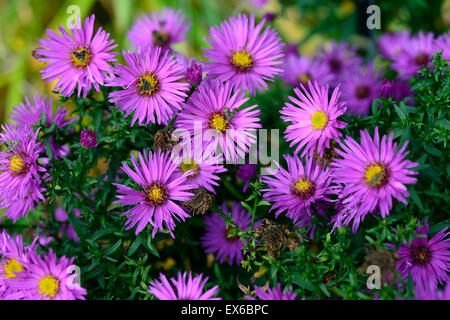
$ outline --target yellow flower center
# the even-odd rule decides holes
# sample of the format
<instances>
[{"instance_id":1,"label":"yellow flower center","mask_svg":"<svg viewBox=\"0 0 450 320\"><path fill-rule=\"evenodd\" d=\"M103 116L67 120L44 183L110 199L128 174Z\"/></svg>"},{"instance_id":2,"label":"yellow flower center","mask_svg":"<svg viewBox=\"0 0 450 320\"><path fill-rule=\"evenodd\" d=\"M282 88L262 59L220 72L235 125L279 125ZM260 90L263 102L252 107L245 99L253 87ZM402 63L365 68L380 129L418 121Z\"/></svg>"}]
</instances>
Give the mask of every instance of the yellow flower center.
<instances>
[{"instance_id":1,"label":"yellow flower center","mask_svg":"<svg viewBox=\"0 0 450 320\"><path fill-rule=\"evenodd\" d=\"M234 67L240 71L248 71L253 65L253 61L251 55L244 50L240 51L238 51L233 54L231 59L231 63L232 63Z\"/></svg>"},{"instance_id":2,"label":"yellow flower center","mask_svg":"<svg viewBox=\"0 0 450 320\"><path fill-rule=\"evenodd\" d=\"M314 113L311 118L313 128L316 130L318 129L322 129L326 126L328 119L327 120L327 115L322 111L318 111Z\"/></svg>"},{"instance_id":3,"label":"yellow flower center","mask_svg":"<svg viewBox=\"0 0 450 320\"><path fill-rule=\"evenodd\" d=\"M212 116L210 119L210 127L215 129L222 133L225 132L228 127L228 122L223 114L216 113L212 115Z\"/></svg>"},{"instance_id":4,"label":"yellow flower center","mask_svg":"<svg viewBox=\"0 0 450 320\"><path fill-rule=\"evenodd\" d=\"M83 47L72 51L71 57L71 61L74 66L79 68L83 68L87 66L90 62L92 57L91 51L86 48Z\"/></svg>"},{"instance_id":5,"label":"yellow flower center","mask_svg":"<svg viewBox=\"0 0 450 320\"><path fill-rule=\"evenodd\" d=\"M138 87L139 93L142 95L152 95L158 92L159 90L159 82L156 76L152 74L144 74L143 76L139 78Z\"/></svg>"},{"instance_id":6,"label":"yellow flower center","mask_svg":"<svg viewBox=\"0 0 450 320\"><path fill-rule=\"evenodd\" d=\"M295 187L297 191L302 192L302 193L308 191L311 187L311 185L310 181L301 179L296 183Z\"/></svg>"},{"instance_id":7,"label":"yellow flower center","mask_svg":"<svg viewBox=\"0 0 450 320\"><path fill-rule=\"evenodd\" d=\"M15 154L10 160L10 168L13 173L18 174L23 173L26 169L27 168L27 164L24 160L22 156L18 154Z\"/></svg>"},{"instance_id":8,"label":"yellow flower center","mask_svg":"<svg viewBox=\"0 0 450 320\"><path fill-rule=\"evenodd\" d=\"M17 278L18 276L13 272L22 272L24 269L21 263L19 262L15 259L9 259L11 260L7 260L6 264L4 266L4 270L6 274L5 279L12 278Z\"/></svg>"},{"instance_id":9,"label":"yellow flower center","mask_svg":"<svg viewBox=\"0 0 450 320\"><path fill-rule=\"evenodd\" d=\"M193 177L198 174L199 170L199 166L195 163L193 159L185 159L182 164L181 167L182 171L185 173L189 171L190 170L194 169L194 171L191 175L187 176L190 178Z\"/></svg>"},{"instance_id":10,"label":"yellow flower center","mask_svg":"<svg viewBox=\"0 0 450 320\"><path fill-rule=\"evenodd\" d=\"M154 183L146 188L145 189L145 197L148 203L153 206L157 206L161 205L166 202L168 194L167 189L158 183Z\"/></svg>"},{"instance_id":11,"label":"yellow flower center","mask_svg":"<svg viewBox=\"0 0 450 320\"><path fill-rule=\"evenodd\" d=\"M49 275L48 276L41 278L38 284L39 288L39 294L42 295L46 295L52 297L56 295L59 290L59 281L53 277Z\"/></svg>"},{"instance_id":12,"label":"yellow flower center","mask_svg":"<svg viewBox=\"0 0 450 320\"><path fill-rule=\"evenodd\" d=\"M305 85L309 82L307 81L312 79L311 78L309 74L302 74L298 76L298 78L299 82Z\"/></svg>"},{"instance_id":13,"label":"yellow flower center","mask_svg":"<svg viewBox=\"0 0 450 320\"><path fill-rule=\"evenodd\" d=\"M365 172L365 179L368 184L373 187L378 187L384 185L387 181L387 173L386 169L383 165L377 164L375 164L368 167L367 168Z\"/></svg>"}]
</instances>

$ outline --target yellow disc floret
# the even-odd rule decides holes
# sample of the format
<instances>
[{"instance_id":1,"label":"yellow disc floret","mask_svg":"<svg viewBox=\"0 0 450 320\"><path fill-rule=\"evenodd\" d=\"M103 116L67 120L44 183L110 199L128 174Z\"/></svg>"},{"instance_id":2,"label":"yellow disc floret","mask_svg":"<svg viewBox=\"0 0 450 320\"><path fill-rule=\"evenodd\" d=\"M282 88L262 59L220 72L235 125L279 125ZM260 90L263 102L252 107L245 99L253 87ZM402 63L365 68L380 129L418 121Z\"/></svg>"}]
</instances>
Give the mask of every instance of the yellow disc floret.
<instances>
[{"instance_id":1,"label":"yellow disc floret","mask_svg":"<svg viewBox=\"0 0 450 320\"><path fill-rule=\"evenodd\" d=\"M224 114L216 113L210 117L210 127L217 130L218 131L223 132L221 133L225 132L228 127L228 122Z\"/></svg>"},{"instance_id":2,"label":"yellow disc floret","mask_svg":"<svg viewBox=\"0 0 450 320\"><path fill-rule=\"evenodd\" d=\"M386 168L382 165L378 164L374 164L367 167L365 173L365 179L368 184L373 187L378 187L384 185L387 181L387 175Z\"/></svg>"},{"instance_id":3,"label":"yellow disc floret","mask_svg":"<svg viewBox=\"0 0 450 320\"><path fill-rule=\"evenodd\" d=\"M240 71L247 71L253 66L253 62L252 58L250 54L244 50L240 51L237 51L232 55L231 62L235 68L239 70Z\"/></svg>"},{"instance_id":4,"label":"yellow disc floret","mask_svg":"<svg viewBox=\"0 0 450 320\"><path fill-rule=\"evenodd\" d=\"M140 95L152 95L158 92L159 90L159 82L157 78L154 74L145 74L139 78L138 85L137 84Z\"/></svg>"},{"instance_id":5,"label":"yellow disc floret","mask_svg":"<svg viewBox=\"0 0 450 320\"><path fill-rule=\"evenodd\" d=\"M316 111L311 117L311 119L312 125L315 130L323 129L326 125L328 121L327 116L323 111Z\"/></svg>"},{"instance_id":6,"label":"yellow disc floret","mask_svg":"<svg viewBox=\"0 0 450 320\"><path fill-rule=\"evenodd\" d=\"M13 173L18 174L24 172L27 166L27 164L24 160L22 156L18 154L15 154L10 160L10 169Z\"/></svg>"},{"instance_id":7,"label":"yellow disc floret","mask_svg":"<svg viewBox=\"0 0 450 320\"><path fill-rule=\"evenodd\" d=\"M307 74L300 74L298 77L299 82L305 85L308 83L308 80L312 80L311 79L310 75L306 73Z\"/></svg>"},{"instance_id":8,"label":"yellow disc floret","mask_svg":"<svg viewBox=\"0 0 450 320\"><path fill-rule=\"evenodd\" d=\"M15 259L8 259L4 266L4 270L6 274L5 279L13 278L17 278L17 275L13 273L16 272L21 272L24 270L22 264Z\"/></svg>"},{"instance_id":9,"label":"yellow disc floret","mask_svg":"<svg viewBox=\"0 0 450 320\"><path fill-rule=\"evenodd\" d=\"M46 295L52 297L52 298L58 293L59 289L59 282L57 279L50 275L47 276L42 278L41 278L38 284L39 288L39 294L42 295Z\"/></svg>"},{"instance_id":10,"label":"yellow disc floret","mask_svg":"<svg viewBox=\"0 0 450 320\"><path fill-rule=\"evenodd\" d=\"M87 66L90 62L92 57L92 55L89 49L83 47L72 51L71 58L72 65L79 68L83 68Z\"/></svg>"},{"instance_id":11,"label":"yellow disc floret","mask_svg":"<svg viewBox=\"0 0 450 320\"><path fill-rule=\"evenodd\" d=\"M181 168L184 173L188 172L190 170L194 169L193 173L192 173L187 177L192 177L198 174L199 170L198 171L199 167L193 159L185 159L181 165Z\"/></svg>"},{"instance_id":12,"label":"yellow disc floret","mask_svg":"<svg viewBox=\"0 0 450 320\"><path fill-rule=\"evenodd\" d=\"M305 192L309 190L311 186L311 185L310 181L302 179L301 179L295 184L295 188L300 192Z\"/></svg>"},{"instance_id":13,"label":"yellow disc floret","mask_svg":"<svg viewBox=\"0 0 450 320\"><path fill-rule=\"evenodd\" d=\"M155 206L159 206L165 203L168 197L168 192L166 188L160 184L156 182L145 188L145 198L150 205Z\"/></svg>"}]
</instances>

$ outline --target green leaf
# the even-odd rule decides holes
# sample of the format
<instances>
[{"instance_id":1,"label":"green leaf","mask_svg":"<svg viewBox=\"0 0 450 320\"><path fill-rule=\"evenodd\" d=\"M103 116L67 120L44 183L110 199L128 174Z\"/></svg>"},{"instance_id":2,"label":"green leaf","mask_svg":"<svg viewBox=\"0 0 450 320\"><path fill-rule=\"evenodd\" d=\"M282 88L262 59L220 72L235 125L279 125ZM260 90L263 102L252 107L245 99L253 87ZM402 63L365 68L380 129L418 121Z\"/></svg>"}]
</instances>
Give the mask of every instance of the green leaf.
<instances>
[{"instance_id":1,"label":"green leaf","mask_svg":"<svg viewBox=\"0 0 450 320\"><path fill-rule=\"evenodd\" d=\"M127 256L131 256L137 250L141 244L143 239L142 235L139 235L135 240L129 247L127 252Z\"/></svg>"},{"instance_id":2,"label":"green leaf","mask_svg":"<svg viewBox=\"0 0 450 320\"><path fill-rule=\"evenodd\" d=\"M152 241L152 237L150 233L148 236L147 243L147 247L151 254L152 254L159 258L160 257L159 253L156 248L153 244Z\"/></svg>"},{"instance_id":3,"label":"green leaf","mask_svg":"<svg viewBox=\"0 0 450 320\"><path fill-rule=\"evenodd\" d=\"M243 201L241 201L241 205L245 208L251 213L253 212L253 210L248 204Z\"/></svg>"},{"instance_id":4,"label":"green leaf","mask_svg":"<svg viewBox=\"0 0 450 320\"><path fill-rule=\"evenodd\" d=\"M115 252L121 245L122 243L122 239L119 239L114 245L109 248L104 252L106 256L108 256Z\"/></svg>"}]
</instances>

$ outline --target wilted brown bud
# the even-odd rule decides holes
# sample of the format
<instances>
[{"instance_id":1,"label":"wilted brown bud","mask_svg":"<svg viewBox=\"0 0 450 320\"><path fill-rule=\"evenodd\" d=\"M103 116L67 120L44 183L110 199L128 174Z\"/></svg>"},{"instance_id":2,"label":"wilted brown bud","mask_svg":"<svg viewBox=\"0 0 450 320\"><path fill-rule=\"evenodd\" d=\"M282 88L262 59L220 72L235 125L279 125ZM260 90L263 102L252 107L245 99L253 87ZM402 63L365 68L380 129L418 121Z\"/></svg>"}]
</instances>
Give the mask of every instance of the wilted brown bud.
<instances>
[{"instance_id":1,"label":"wilted brown bud","mask_svg":"<svg viewBox=\"0 0 450 320\"><path fill-rule=\"evenodd\" d=\"M256 235L264 240L264 245L268 253L273 257L277 256L284 247L286 246L292 251L300 244L299 240L295 234L291 230L288 226L278 224L268 219L265 219L262 225L255 230Z\"/></svg>"},{"instance_id":2,"label":"wilted brown bud","mask_svg":"<svg viewBox=\"0 0 450 320\"><path fill-rule=\"evenodd\" d=\"M391 284L394 282L396 275L395 269L395 264L399 259L397 255L393 252L387 250L381 249L372 248L367 251L364 262L360 267L360 272L366 273L369 266L374 265L380 267L381 276L381 280L382 285Z\"/></svg>"},{"instance_id":3,"label":"wilted brown bud","mask_svg":"<svg viewBox=\"0 0 450 320\"><path fill-rule=\"evenodd\" d=\"M209 209L214 199L214 195L206 190L204 187L198 188L191 190L194 195L190 201L185 201L180 204L184 207L192 212L192 215L204 215Z\"/></svg>"},{"instance_id":4,"label":"wilted brown bud","mask_svg":"<svg viewBox=\"0 0 450 320\"><path fill-rule=\"evenodd\" d=\"M154 139L153 146L155 150L159 149L163 152L165 152L172 149L173 147L174 146L178 144L178 139L176 139L176 137L172 135L172 130L167 131L163 130L159 130L161 131L157 131L154 135Z\"/></svg>"},{"instance_id":5,"label":"wilted brown bud","mask_svg":"<svg viewBox=\"0 0 450 320\"><path fill-rule=\"evenodd\" d=\"M329 148L325 148L325 149L323 154L321 158L315 149L314 154L314 158L318 163L321 166L325 167L329 165L335 158L339 158L339 155L336 153L334 145L334 141L331 141L330 146Z\"/></svg>"}]
</instances>

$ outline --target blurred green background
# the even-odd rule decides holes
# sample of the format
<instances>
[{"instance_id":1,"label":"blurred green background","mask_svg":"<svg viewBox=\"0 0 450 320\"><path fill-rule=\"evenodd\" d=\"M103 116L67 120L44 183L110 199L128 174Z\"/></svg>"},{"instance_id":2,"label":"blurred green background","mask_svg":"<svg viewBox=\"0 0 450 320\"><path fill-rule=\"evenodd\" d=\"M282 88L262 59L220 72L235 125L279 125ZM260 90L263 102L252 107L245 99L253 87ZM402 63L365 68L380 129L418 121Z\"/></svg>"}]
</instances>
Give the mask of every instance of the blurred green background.
<instances>
[{"instance_id":1,"label":"blurred green background","mask_svg":"<svg viewBox=\"0 0 450 320\"><path fill-rule=\"evenodd\" d=\"M41 80L39 71L44 64L33 59L31 53L36 48L39 38L43 37L47 28L57 29L58 24L65 26L71 14L67 9L73 5L79 6L82 19L91 14L96 13L96 27L102 26L119 44L120 48L130 48L126 36L127 31L138 16L151 10L158 10L165 6L181 9L191 22L191 26L186 43L176 45L175 49L189 56L200 57L201 53L200 47L205 44L202 37L207 36L209 27L219 23L232 14L253 12L260 19L268 12L277 14L273 23L279 30L286 42L299 44L301 53L311 55L316 47L330 37L347 40L364 48L370 40L364 23L367 16L364 9L375 1L344 0L340 1L312 0L270 0L262 7L254 7L252 0L149 0L145 1L129 0L77 0L65 1L43 0L0 0L0 123L8 121L7 116L13 107L23 101L23 96L32 96L39 92L52 94L53 83L45 83ZM416 31L420 29L441 32L448 30L450 23L450 1L401 0L399 1L383 1L378 4L381 8L382 32L394 30L409 29Z\"/></svg>"}]
</instances>

